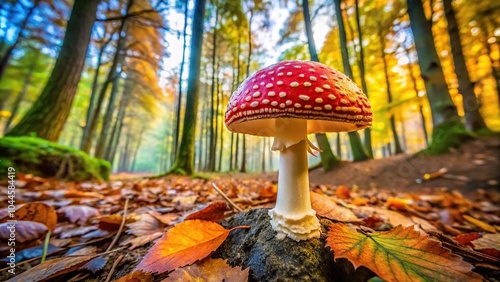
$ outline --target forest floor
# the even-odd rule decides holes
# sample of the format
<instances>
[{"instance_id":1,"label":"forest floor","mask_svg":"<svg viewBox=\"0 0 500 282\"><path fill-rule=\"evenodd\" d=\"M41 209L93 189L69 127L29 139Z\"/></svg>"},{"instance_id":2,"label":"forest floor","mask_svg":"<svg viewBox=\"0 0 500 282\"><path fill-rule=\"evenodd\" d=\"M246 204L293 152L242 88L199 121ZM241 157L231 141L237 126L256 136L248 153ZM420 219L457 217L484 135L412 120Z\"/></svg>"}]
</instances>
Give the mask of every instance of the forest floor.
<instances>
[{"instance_id":1,"label":"forest floor","mask_svg":"<svg viewBox=\"0 0 500 282\"><path fill-rule=\"evenodd\" d=\"M134 270L149 252L149 261L160 262L154 267L166 267L169 256L168 251L154 252L157 243L167 248L169 243L159 238L178 227L180 234L191 234L207 228L204 224L229 218L238 212L225 203L211 183L218 185L226 196L244 211L273 207L276 197L277 173L253 174L225 173L204 175L200 178L176 176L149 179L144 175L125 174L115 175L107 182L66 182L17 174L16 206L20 206L14 213L17 220L16 276L11 281L35 281L55 279L73 281L109 281L130 274L129 278L119 281L161 281L168 273L152 276ZM440 241L478 269L484 279L500 279L500 249L498 245L500 233L500 137L484 137L465 143L459 148L440 156L418 156L402 155L356 163L344 162L337 170L325 173L320 168L310 172L311 190L326 197L315 196L313 207L321 218L339 222L348 214L361 223L362 227L378 231L389 230L397 225L412 226L435 236L438 231L461 242L452 246L440 237ZM256 280L254 273L235 268L221 269L219 262L211 262L206 259L193 265L200 268L192 271L206 280L214 273L225 273L252 277ZM6 258L9 253L6 243L10 234L0 228L0 258ZM46 231L51 230L48 261L39 263ZM190 264L204 257L196 257L198 246L194 245L190 254L182 253L182 264ZM0 205L0 224L8 224L7 204ZM188 219L199 219L197 228L181 230ZM0 282L13 277L6 264L0 275ZM485 250L483 244L473 245L484 238L496 242ZM9 183L0 183L5 199L0 203L7 203L6 189ZM235 232L247 232L241 229L230 232L227 243ZM202 246L216 250L219 245ZM98 256L108 250L113 250L111 254ZM336 208L326 208L327 213L319 211L332 205ZM183 268L169 267L176 272ZM326 231L320 239L326 240ZM180 237L173 240L185 240Z\"/></svg>"}]
</instances>

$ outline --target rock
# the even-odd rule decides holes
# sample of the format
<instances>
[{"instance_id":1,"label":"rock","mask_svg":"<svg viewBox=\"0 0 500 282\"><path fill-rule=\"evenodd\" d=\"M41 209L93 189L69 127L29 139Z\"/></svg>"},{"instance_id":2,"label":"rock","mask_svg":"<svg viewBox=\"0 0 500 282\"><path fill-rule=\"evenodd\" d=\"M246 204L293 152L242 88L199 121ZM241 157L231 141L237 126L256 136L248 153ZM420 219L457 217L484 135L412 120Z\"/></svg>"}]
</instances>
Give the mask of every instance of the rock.
<instances>
[{"instance_id":1,"label":"rock","mask_svg":"<svg viewBox=\"0 0 500 282\"><path fill-rule=\"evenodd\" d=\"M305 241L297 242L288 238L280 240L276 238L276 233L271 227L267 209L257 209L244 213L237 214L221 224L227 228L243 225L251 226L251 229L239 229L232 231L225 241L211 257L227 259L230 265L235 266L250 267L249 281L365 281L375 275L363 266L355 270L352 264L345 259L334 260L333 252L325 246L325 239L331 221L324 219L320 220L322 227L322 237Z\"/></svg>"}]
</instances>

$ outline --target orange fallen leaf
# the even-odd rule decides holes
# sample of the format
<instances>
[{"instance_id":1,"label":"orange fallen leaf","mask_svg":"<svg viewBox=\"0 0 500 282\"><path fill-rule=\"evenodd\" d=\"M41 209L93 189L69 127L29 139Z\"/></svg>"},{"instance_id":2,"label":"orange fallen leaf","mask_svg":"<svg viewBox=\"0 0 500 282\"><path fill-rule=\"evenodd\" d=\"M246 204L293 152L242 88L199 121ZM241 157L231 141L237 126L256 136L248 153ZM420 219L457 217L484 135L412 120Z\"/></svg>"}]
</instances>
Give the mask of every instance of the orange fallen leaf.
<instances>
[{"instance_id":1,"label":"orange fallen leaf","mask_svg":"<svg viewBox=\"0 0 500 282\"><path fill-rule=\"evenodd\" d=\"M136 270L122 277L117 280L114 281L117 282L152 282L153 280L153 274L148 272L144 272L140 270Z\"/></svg>"},{"instance_id":2,"label":"orange fallen leaf","mask_svg":"<svg viewBox=\"0 0 500 282\"><path fill-rule=\"evenodd\" d=\"M57 222L57 214L55 210L51 207L46 204L38 202L34 202L32 203L28 203L23 205L18 209L16 210L15 215L15 219L19 220L28 221L38 222L43 224L47 226L50 231L53 232L56 226Z\"/></svg>"},{"instance_id":3,"label":"orange fallen leaf","mask_svg":"<svg viewBox=\"0 0 500 282\"><path fill-rule=\"evenodd\" d=\"M338 205L327 196L313 192L311 192L311 202L312 208L316 211L318 215L337 221L348 222L358 222L360 221L352 211L346 208L342 207Z\"/></svg>"},{"instance_id":4,"label":"orange fallen leaf","mask_svg":"<svg viewBox=\"0 0 500 282\"><path fill-rule=\"evenodd\" d=\"M496 228L491 225L488 224L480 220L479 220L467 215L463 215L463 218L470 223L471 223L476 226L485 231L492 233L497 233Z\"/></svg>"},{"instance_id":5,"label":"orange fallen leaf","mask_svg":"<svg viewBox=\"0 0 500 282\"><path fill-rule=\"evenodd\" d=\"M259 191L259 198L264 198L272 200L275 200L277 196L277 185L273 184L274 185L270 185L264 188Z\"/></svg>"},{"instance_id":6,"label":"orange fallen leaf","mask_svg":"<svg viewBox=\"0 0 500 282\"><path fill-rule=\"evenodd\" d=\"M119 214L113 214L111 215L101 216L96 219L98 219L98 223L99 229L105 230L108 231L114 231L118 230L121 224L123 216Z\"/></svg>"},{"instance_id":7,"label":"orange fallen leaf","mask_svg":"<svg viewBox=\"0 0 500 282\"><path fill-rule=\"evenodd\" d=\"M361 198L357 197L352 200L352 204L358 206L367 206L368 204L368 199L364 198Z\"/></svg>"},{"instance_id":8,"label":"orange fallen leaf","mask_svg":"<svg viewBox=\"0 0 500 282\"><path fill-rule=\"evenodd\" d=\"M365 233L353 230L347 224L332 224L327 236L326 245L333 250L335 258L347 258L355 267L364 266L376 273L382 279L386 281L482 281L481 276L471 271L472 266L460 257L452 254L450 250L442 247L440 242L432 239L427 235L422 235L411 227L397 226L389 231L381 232Z\"/></svg>"},{"instance_id":9,"label":"orange fallen leaf","mask_svg":"<svg viewBox=\"0 0 500 282\"><path fill-rule=\"evenodd\" d=\"M49 260L42 263L16 276L9 280L9 282L38 281L54 281L53 278L55 277L75 270L87 263L89 261L97 256L70 256L68 257L62 257Z\"/></svg>"},{"instance_id":10,"label":"orange fallen leaf","mask_svg":"<svg viewBox=\"0 0 500 282\"><path fill-rule=\"evenodd\" d=\"M487 254L495 257L500 258L500 234L496 233L494 234L484 234L481 238L474 240L471 242L473 245L474 249Z\"/></svg>"},{"instance_id":11,"label":"orange fallen leaf","mask_svg":"<svg viewBox=\"0 0 500 282\"><path fill-rule=\"evenodd\" d=\"M481 237L479 233L477 232L470 232L472 233L461 234L457 236L456 235L453 239L462 245L466 246L467 245L471 246L471 241L475 240Z\"/></svg>"},{"instance_id":12,"label":"orange fallen leaf","mask_svg":"<svg viewBox=\"0 0 500 282\"><path fill-rule=\"evenodd\" d=\"M224 213L230 209L226 203L227 202L221 201L219 201L221 200L210 203L209 205L202 209L198 211L192 213L186 216L185 220L192 220L197 219L211 221L216 222L220 221L225 218L224 217Z\"/></svg>"},{"instance_id":13,"label":"orange fallen leaf","mask_svg":"<svg viewBox=\"0 0 500 282\"><path fill-rule=\"evenodd\" d=\"M162 282L183 281L220 281L243 282L248 282L249 268L244 270L240 267L232 267L226 263L226 261L222 259L211 259L209 258L196 264L177 269L170 274L168 278L162 280Z\"/></svg>"},{"instance_id":14,"label":"orange fallen leaf","mask_svg":"<svg viewBox=\"0 0 500 282\"><path fill-rule=\"evenodd\" d=\"M386 202L386 207L392 209L400 211L404 211L406 210L406 206L413 203L413 200L410 199L400 198L389 197Z\"/></svg>"},{"instance_id":15,"label":"orange fallen leaf","mask_svg":"<svg viewBox=\"0 0 500 282\"><path fill-rule=\"evenodd\" d=\"M335 196L336 196L341 199L350 199L350 193L349 189L345 186L344 185L340 185L335 191Z\"/></svg>"},{"instance_id":16,"label":"orange fallen leaf","mask_svg":"<svg viewBox=\"0 0 500 282\"><path fill-rule=\"evenodd\" d=\"M162 273L174 270L179 267L191 264L207 256L218 248L228 236L230 231L239 228L250 228L247 226L239 226L228 230L216 223L210 221L194 220L188 220L177 225L170 229L148 252L136 268L136 269L149 272Z\"/></svg>"}]
</instances>

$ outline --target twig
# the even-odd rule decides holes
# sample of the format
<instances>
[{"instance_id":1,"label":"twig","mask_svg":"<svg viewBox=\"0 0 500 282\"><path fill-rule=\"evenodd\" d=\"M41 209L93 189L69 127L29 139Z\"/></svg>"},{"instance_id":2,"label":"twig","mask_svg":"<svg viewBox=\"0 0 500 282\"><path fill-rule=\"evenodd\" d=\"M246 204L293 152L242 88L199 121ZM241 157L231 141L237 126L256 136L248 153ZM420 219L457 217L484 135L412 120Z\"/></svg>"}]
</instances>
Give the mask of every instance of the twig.
<instances>
[{"instance_id":1,"label":"twig","mask_svg":"<svg viewBox=\"0 0 500 282\"><path fill-rule=\"evenodd\" d=\"M109 273L105 281L105 282L109 282L111 279L112 275L114 272L117 266L122 259L123 259L124 255L120 255L115 261L113 264L112 268L111 268Z\"/></svg>"},{"instance_id":2,"label":"twig","mask_svg":"<svg viewBox=\"0 0 500 282\"><path fill-rule=\"evenodd\" d=\"M213 188L229 203L232 207L240 212L243 212L243 210L232 201L220 188L219 189L215 183L212 183Z\"/></svg>"},{"instance_id":3,"label":"twig","mask_svg":"<svg viewBox=\"0 0 500 282\"><path fill-rule=\"evenodd\" d=\"M106 250L106 252L111 250L118 240L121 235L122 232L126 221L127 212L129 200L129 199L127 196L125 203L123 212L122 221L118 231L112 242L110 244Z\"/></svg>"}]
</instances>

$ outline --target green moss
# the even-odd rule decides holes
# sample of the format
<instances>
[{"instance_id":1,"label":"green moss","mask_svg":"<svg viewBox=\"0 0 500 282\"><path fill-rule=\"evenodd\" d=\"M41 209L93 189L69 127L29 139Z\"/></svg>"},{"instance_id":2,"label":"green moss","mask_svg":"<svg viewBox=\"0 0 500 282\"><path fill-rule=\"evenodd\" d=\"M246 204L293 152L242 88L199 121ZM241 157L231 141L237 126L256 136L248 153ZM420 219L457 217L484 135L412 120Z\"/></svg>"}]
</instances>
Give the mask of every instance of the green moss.
<instances>
[{"instance_id":1,"label":"green moss","mask_svg":"<svg viewBox=\"0 0 500 282\"><path fill-rule=\"evenodd\" d=\"M461 145L465 141L475 138L476 136L475 134L467 130L460 121L457 122L453 121L452 122L444 123L438 126L434 127L433 131L432 140L428 147L424 150L416 154L437 155L449 152L450 148L455 148Z\"/></svg>"},{"instance_id":2,"label":"green moss","mask_svg":"<svg viewBox=\"0 0 500 282\"><path fill-rule=\"evenodd\" d=\"M91 179L108 180L110 172L110 163L104 160L93 158L81 151L68 146L62 145L39 138L28 136L22 136L18 137L6 137L0 138L0 171L5 171L8 167L12 166L19 172L32 174L44 177L59 177L71 180L86 180ZM4 177L8 174L3 173L0 177Z\"/></svg>"}]
</instances>

